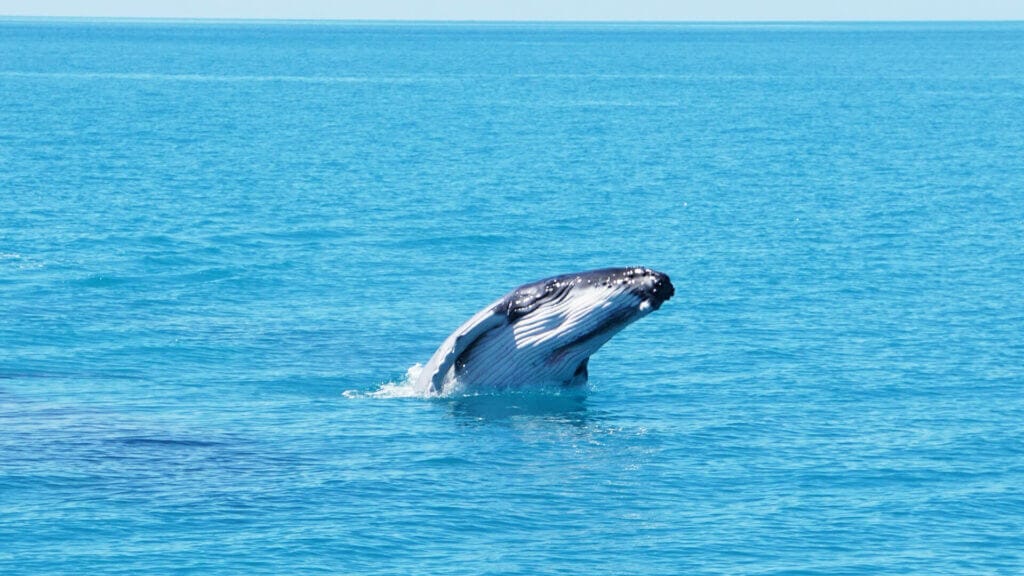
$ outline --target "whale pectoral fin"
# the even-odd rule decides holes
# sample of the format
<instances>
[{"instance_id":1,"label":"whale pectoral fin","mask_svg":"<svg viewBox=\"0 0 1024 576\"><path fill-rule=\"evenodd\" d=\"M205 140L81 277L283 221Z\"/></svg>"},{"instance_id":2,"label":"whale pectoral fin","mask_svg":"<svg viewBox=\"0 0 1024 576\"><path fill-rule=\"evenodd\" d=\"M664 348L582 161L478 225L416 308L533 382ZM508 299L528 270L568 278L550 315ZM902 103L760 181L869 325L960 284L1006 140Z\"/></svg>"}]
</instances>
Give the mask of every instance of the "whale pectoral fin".
<instances>
[{"instance_id":1,"label":"whale pectoral fin","mask_svg":"<svg viewBox=\"0 0 1024 576\"><path fill-rule=\"evenodd\" d=\"M458 358L481 337L492 329L507 323L507 319L504 313L500 313L494 310L492 305L478 313L448 337L435 353L424 369L425 374L429 379L429 393L438 394L442 392L446 376Z\"/></svg>"},{"instance_id":2,"label":"whale pectoral fin","mask_svg":"<svg viewBox=\"0 0 1024 576\"><path fill-rule=\"evenodd\" d=\"M588 368L589 356L578 365L573 376L566 384L570 386L579 386L587 383L588 377Z\"/></svg>"}]
</instances>

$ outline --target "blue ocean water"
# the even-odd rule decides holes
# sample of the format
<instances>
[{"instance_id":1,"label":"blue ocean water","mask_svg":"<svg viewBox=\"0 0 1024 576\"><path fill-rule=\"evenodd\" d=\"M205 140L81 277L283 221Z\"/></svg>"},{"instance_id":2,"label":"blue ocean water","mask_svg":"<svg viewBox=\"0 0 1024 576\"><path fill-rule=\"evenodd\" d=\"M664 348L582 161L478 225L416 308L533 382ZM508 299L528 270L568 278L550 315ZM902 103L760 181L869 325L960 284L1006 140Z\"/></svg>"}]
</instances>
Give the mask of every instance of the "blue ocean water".
<instances>
[{"instance_id":1,"label":"blue ocean water","mask_svg":"<svg viewBox=\"0 0 1024 576\"><path fill-rule=\"evenodd\" d=\"M0 20L0 571L4 574L1021 574L1024 565L1024 24L664 25L277 23L19 20ZM668 272L677 297L615 338L592 359L585 393L423 399L402 394L405 374L476 310L518 284L562 272L637 263Z\"/></svg>"}]
</instances>

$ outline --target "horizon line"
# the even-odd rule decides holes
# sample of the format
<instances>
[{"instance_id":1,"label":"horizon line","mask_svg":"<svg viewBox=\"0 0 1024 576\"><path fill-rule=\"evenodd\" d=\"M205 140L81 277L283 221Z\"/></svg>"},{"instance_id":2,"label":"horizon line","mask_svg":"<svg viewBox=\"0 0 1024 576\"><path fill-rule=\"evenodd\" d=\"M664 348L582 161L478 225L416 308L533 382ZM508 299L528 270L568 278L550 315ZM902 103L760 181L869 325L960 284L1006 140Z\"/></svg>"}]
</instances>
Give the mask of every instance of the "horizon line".
<instances>
[{"instance_id":1,"label":"horizon line","mask_svg":"<svg viewBox=\"0 0 1024 576\"><path fill-rule=\"evenodd\" d=\"M984 18L974 19L952 18L904 19L734 19L659 20L639 19L564 19L560 18L538 19L464 18L349 18L269 17L170 16L137 16L0 14L0 20L48 20L181 22L208 23L224 22L247 23L274 22L307 23L372 23L484 24L667 24L825 24L869 24L986 23L1024 23L1024 19L992 19Z\"/></svg>"}]
</instances>

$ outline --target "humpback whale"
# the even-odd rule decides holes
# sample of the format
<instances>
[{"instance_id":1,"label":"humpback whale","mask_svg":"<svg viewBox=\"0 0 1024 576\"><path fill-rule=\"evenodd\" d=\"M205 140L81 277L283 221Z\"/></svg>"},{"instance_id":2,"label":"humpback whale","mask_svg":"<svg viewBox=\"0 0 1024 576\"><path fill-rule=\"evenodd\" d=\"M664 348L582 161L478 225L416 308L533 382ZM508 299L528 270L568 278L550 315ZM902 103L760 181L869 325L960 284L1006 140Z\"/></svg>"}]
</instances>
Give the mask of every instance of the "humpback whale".
<instances>
[{"instance_id":1,"label":"humpback whale","mask_svg":"<svg viewBox=\"0 0 1024 576\"><path fill-rule=\"evenodd\" d=\"M440 395L483 388L506 389L536 384L578 385L587 382L589 357L627 325L657 309L675 293L668 275L643 267L626 267L601 269L561 275L522 285L480 311L455 330L434 353L417 378L414 387L418 392L428 395Z\"/></svg>"}]
</instances>

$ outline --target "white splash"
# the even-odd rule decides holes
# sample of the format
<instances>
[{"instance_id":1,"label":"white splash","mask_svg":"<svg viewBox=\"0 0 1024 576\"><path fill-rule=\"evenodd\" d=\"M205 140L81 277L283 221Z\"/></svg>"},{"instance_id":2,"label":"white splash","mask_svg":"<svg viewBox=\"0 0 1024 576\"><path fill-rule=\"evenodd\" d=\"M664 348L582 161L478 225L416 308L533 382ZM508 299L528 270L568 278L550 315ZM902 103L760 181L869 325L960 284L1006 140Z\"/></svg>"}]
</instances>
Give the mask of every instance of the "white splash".
<instances>
[{"instance_id":1,"label":"white splash","mask_svg":"<svg viewBox=\"0 0 1024 576\"><path fill-rule=\"evenodd\" d=\"M402 380L395 382L386 382L380 385L376 390L370 391L348 390L344 391L342 395L347 398L426 398L429 396L421 391L417 391L414 385L420 373L423 369L423 364L417 363L407 369L405 376Z\"/></svg>"}]
</instances>

